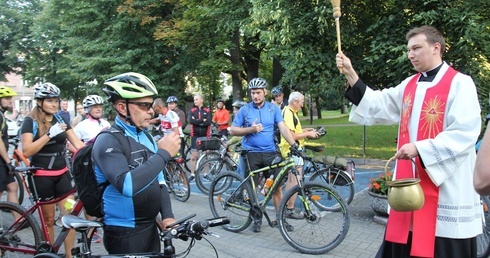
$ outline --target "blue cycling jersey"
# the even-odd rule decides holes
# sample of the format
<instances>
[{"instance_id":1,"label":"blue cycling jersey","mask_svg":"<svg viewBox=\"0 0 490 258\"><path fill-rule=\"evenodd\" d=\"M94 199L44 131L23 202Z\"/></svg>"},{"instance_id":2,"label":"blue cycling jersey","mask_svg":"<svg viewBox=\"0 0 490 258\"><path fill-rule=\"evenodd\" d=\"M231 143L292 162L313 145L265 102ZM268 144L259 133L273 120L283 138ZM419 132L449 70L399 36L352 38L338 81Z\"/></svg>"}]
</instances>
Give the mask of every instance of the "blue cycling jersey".
<instances>
[{"instance_id":1,"label":"blue cycling jersey","mask_svg":"<svg viewBox=\"0 0 490 258\"><path fill-rule=\"evenodd\" d=\"M261 108L256 107L252 101L241 108L240 108L233 121L232 125L238 127L250 127L254 122L257 124L262 123L263 130L260 132L244 135L242 139L242 147L251 150L251 152L273 152L277 150L276 144L274 141L274 125L283 121L281 110L275 105L269 102L265 102Z\"/></svg>"},{"instance_id":2,"label":"blue cycling jersey","mask_svg":"<svg viewBox=\"0 0 490 258\"><path fill-rule=\"evenodd\" d=\"M162 149L158 149L154 140L145 132L123 122L117 117L115 123L123 129L132 150L122 150L123 146L112 134L102 134L96 140L93 147L92 156L97 180L100 184L109 180L110 184L105 190L103 196L104 221L105 225L127 227L134 228L136 224L152 223L160 211L163 218L173 217L167 190L160 185L164 183L162 170L167 162L171 158L168 152ZM131 151L129 165L124 151Z\"/></svg>"}]
</instances>

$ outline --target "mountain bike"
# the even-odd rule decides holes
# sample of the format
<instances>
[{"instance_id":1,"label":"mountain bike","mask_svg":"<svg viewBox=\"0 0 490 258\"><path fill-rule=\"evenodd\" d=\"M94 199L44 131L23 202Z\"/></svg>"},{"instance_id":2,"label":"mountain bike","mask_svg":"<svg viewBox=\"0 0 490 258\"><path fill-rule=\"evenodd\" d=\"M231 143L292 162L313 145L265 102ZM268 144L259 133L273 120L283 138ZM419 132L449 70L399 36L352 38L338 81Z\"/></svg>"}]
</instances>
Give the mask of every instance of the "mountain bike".
<instances>
[{"instance_id":1,"label":"mountain bike","mask_svg":"<svg viewBox=\"0 0 490 258\"><path fill-rule=\"evenodd\" d=\"M36 190L34 185L34 190L32 196L34 203L31 207L27 208L11 202L0 202L0 210L5 211L0 213L0 250L3 257L17 256L21 253L32 255L46 252L57 253L62 245L64 240L69 232L69 229L63 228L56 239L50 239L48 231L41 209L41 205L53 204L57 203L69 196L75 194L76 190L74 189L62 196L48 201L42 201L38 199ZM44 168L36 167L16 167L16 172L21 173L28 183L33 185L33 171ZM70 214L77 216L81 213L83 206L82 201L77 201L74 205L74 207ZM13 216L14 213L18 214L17 219Z\"/></svg>"},{"instance_id":2,"label":"mountain bike","mask_svg":"<svg viewBox=\"0 0 490 258\"><path fill-rule=\"evenodd\" d=\"M157 257L161 257L165 258L170 257L177 257L186 256L194 245L196 240L202 240L204 235L216 235L208 231L208 228L223 225L230 221L226 218L216 218L200 221L191 221L190 219L196 215L193 214L176 222L169 226L170 230L161 230L159 235L161 240L164 244L164 248L162 253L150 253L128 254L112 254L108 256L104 255L91 255L90 242L87 233L93 228L98 228L103 226L103 223L86 220L75 216L69 215L63 216L62 219L63 227L73 229L81 234L79 241L82 245L72 249L72 254L74 258L118 257L142 257L146 258ZM189 247L182 253L176 254L175 249L172 243L172 239L180 239L187 242L190 239ZM36 258L58 258L58 255L46 253L33 256ZM213 245L208 241L214 249L217 257L219 255Z\"/></svg>"},{"instance_id":3,"label":"mountain bike","mask_svg":"<svg viewBox=\"0 0 490 258\"><path fill-rule=\"evenodd\" d=\"M483 222L482 221L483 229L483 233L477 236L477 257L481 258L485 258L490 256L490 210L489 212L490 204L490 198L487 196L481 196L481 200L483 208L483 218L482 216Z\"/></svg>"},{"instance_id":4,"label":"mountain bike","mask_svg":"<svg viewBox=\"0 0 490 258\"><path fill-rule=\"evenodd\" d=\"M205 194L209 194L209 187L216 176L222 171L235 171L238 166L237 161L233 158L225 140L227 138L221 138L221 146L219 152L216 152L210 155L211 152L206 154L206 159L203 159L200 163L196 163L196 169L195 174L197 187ZM203 158L205 156L201 156L199 159Z\"/></svg>"},{"instance_id":5,"label":"mountain bike","mask_svg":"<svg viewBox=\"0 0 490 258\"><path fill-rule=\"evenodd\" d=\"M188 200L190 196L191 191L185 169L182 164L185 163L180 157L173 157L166 165L164 171L164 177L168 187L175 199L179 201L184 202Z\"/></svg>"},{"instance_id":6,"label":"mountain bike","mask_svg":"<svg viewBox=\"0 0 490 258\"><path fill-rule=\"evenodd\" d=\"M245 230L252 222L257 223L264 217L272 228L277 224L283 237L287 243L302 253L315 254L323 254L337 247L345 238L349 229L350 219L347 204L330 185L315 181L305 182L295 168L295 163L292 155L300 156L301 154L296 148L292 147L288 158L284 160L280 159L269 166L248 172L247 178L235 172L222 172L213 181L209 190L209 202L213 216L225 216L230 219L230 223L223 226L224 229L233 232L239 232ZM278 207L276 214L277 221L273 224L266 210L267 203L272 199L273 192L282 186L283 181L288 174L295 177L298 184L285 193ZM257 188L254 178L262 172L278 168L279 170L270 189L262 199L257 193ZM303 215L303 219L290 219L286 217L287 203L292 198L297 199L294 203L295 209L299 209ZM248 166L247 150L243 150L241 155Z\"/></svg>"},{"instance_id":7,"label":"mountain bike","mask_svg":"<svg viewBox=\"0 0 490 258\"><path fill-rule=\"evenodd\" d=\"M355 191L354 186L355 166L354 162L341 158L325 156L315 157L303 154L302 156L304 160L303 171L303 176L311 175L310 176L309 180L323 182L330 185L337 190L340 196L345 200L347 204L351 203L354 197ZM320 148L305 145L305 149L315 152L321 152Z\"/></svg>"}]
</instances>

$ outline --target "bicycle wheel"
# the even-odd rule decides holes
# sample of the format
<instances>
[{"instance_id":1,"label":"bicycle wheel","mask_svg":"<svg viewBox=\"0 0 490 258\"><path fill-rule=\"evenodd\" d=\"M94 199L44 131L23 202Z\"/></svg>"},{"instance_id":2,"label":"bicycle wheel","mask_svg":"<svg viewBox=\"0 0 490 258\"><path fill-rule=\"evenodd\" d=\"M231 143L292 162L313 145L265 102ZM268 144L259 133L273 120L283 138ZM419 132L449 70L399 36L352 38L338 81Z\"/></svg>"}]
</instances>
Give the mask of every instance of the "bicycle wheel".
<instances>
[{"instance_id":1,"label":"bicycle wheel","mask_svg":"<svg viewBox=\"0 0 490 258\"><path fill-rule=\"evenodd\" d=\"M201 164L206 161L212 159L216 159L221 157L220 153L218 151L212 150L208 150L210 151L205 151L198 159L196 162L195 170L198 170Z\"/></svg>"},{"instance_id":2,"label":"bicycle wheel","mask_svg":"<svg viewBox=\"0 0 490 258\"><path fill-rule=\"evenodd\" d=\"M175 199L179 201L184 202L188 200L190 196L190 192L191 192L186 174L184 170L178 163L174 162L169 162L166 166L166 173L168 186L172 193Z\"/></svg>"},{"instance_id":3,"label":"bicycle wheel","mask_svg":"<svg viewBox=\"0 0 490 258\"><path fill-rule=\"evenodd\" d=\"M350 224L350 219L347 205L331 186L316 182L306 182L303 188L304 194L303 196L298 185L291 189L286 193L281 201L277 214L277 219L281 234L287 243L302 253L313 254L323 254L337 247L344 239L348 232ZM294 207L302 212L304 216L302 219L290 219L286 217L287 204L289 200L294 201ZM328 202L330 206L334 202L340 207L339 212L325 211L312 203ZM308 213L306 209L310 209Z\"/></svg>"},{"instance_id":4,"label":"bicycle wheel","mask_svg":"<svg viewBox=\"0 0 490 258\"><path fill-rule=\"evenodd\" d=\"M233 165L228 161L228 158L223 159L219 158L210 159L203 162L195 172L196 178L196 185L204 194L208 194L211 183L215 178L215 177L223 171L233 171L234 169Z\"/></svg>"},{"instance_id":5,"label":"bicycle wheel","mask_svg":"<svg viewBox=\"0 0 490 258\"><path fill-rule=\"evenodd\" d=\"M314 173L310 178L310 181L315 181L329 184L335 188L340 196L345 200L347 204L351 203L353 199L355 191L354 186L354 182L349 176L346 172L338 168L332 167L327 168L323 168Z\"/></svg>"},{"instance_id":6,"label":"bicycle wheel","mask_svg":"<svg viewBox=\"0 0 490 258\"><path fill-rule=\"evenodd\" d=\"M221 226L226 230L233 232L239 232L247 228L251 224L252 220L250 216L253 200L252 190L249 184L246 182L242 184L243 180L242 176L233 172L224 172L217 176L210 186L209 191L209 202L212 213L215 217L227 216L231 223ZM215 192L217 185L220 189Z\"/></svg>"},{"instance_id":7,"label":"bicycle wheel","mask_svg":"<svg viewBox=\"0 0 490 258\"><path fill-rule=\"evenodd\" d=\"M477 236L477 257L482 258L486 257L485 258L490 256L490 210L489 212L490 206L490 198L487 196L481 196L481 199L483 207L483 220L484 218L483 225L483 233Z\"/></svg>"},{"instance_id":8,"label":"bicycle wheel","mask_svg":"<svg viewBox=\"0 0 490 258\"><path fill-rule=\"evenodd\" d=\"M18 257L20 253L26 253L32 255L36 252L36 248L44 241L40 228L35 218L31 213L27 213L25 208L17 204L10 202L0 202L0 221L1 228L0 233L0 249L2 253L2 257ZM13 214L20 215L17 223L14 218Z\"/></svg>"},{"instance_id":9,"label":"bicycle wheel","mask_svg":"<svg viewBox=\"0 0 490 258\"><path fill-rule=\"evenodd\" d=\"M20 176L18 172L14 172L13 174L15 182L16 182L18 186L17 193L18 204L21 205L24 199L24 186L21 175ZM1 196L0 201L8 201L7 196L8 192L6 191L4 191Z\"/></svg>"}]
</instances>

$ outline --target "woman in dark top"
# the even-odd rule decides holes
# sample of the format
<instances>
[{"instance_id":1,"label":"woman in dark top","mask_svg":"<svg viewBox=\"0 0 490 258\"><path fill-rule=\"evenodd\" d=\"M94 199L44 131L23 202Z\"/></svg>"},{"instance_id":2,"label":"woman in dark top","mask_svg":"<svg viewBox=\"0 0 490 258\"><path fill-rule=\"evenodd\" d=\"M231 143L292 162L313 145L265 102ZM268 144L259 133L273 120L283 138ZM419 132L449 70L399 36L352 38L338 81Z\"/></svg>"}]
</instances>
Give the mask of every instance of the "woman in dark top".
<instances>
[{"instance_id":1,"label":"woman in dark top","mask_svg":"<svg viewBox=\"0 0 490 258\"><path fill-rule=\"evenodd\" d=\"M65 148L67 138L77 150L84 145L75 135L69 123L65 122L60 116L56 115L59 107L59 101L60 91L58 87L50 83L46 83L35 86L34 93L36 101L36 105L31 112L24 120L21 129L23 154L30 158L32 166L45 168L42 170L37 170L34 175L34 183L40 200L49 200L60 197L71 190L72 186L65 158ZM45 222L52 242L54 239L55 207L53 203L50 205L44 205L41 207ZM74 246L74 232L71 232L65 240L64 244L66 257L71 257L71 250ZM71 195L56 204L64 215L69 212L64 210L64 205L67 199L74 199L74 195Z\"/></svg>"}]
</instances>

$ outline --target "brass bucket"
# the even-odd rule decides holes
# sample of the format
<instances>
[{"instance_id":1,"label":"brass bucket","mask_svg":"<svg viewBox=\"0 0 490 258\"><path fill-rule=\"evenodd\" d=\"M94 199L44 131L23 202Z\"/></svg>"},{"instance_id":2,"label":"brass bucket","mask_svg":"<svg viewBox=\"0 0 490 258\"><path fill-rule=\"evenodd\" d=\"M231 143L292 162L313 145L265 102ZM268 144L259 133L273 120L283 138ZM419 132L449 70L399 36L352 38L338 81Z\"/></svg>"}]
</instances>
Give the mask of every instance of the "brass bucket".
<instances>
[{"instance_id":1,"label":"brass bucket","mask_svg":"<svg viewBox=\"0 0 490 258\"><path fill-rule=\"evenodd\" d=\"M425 199L423 191L420 185L420 178L405 178L391 181L387 181L388 188L388 202L391 208L396 211L403 212L414 211L420 209L424 204ZM388 165L394 158L393 156L385 165L385 174L387 173ZM419 177L419 170L415 166L417 177Z\"/></svg>"}]
</instances>

